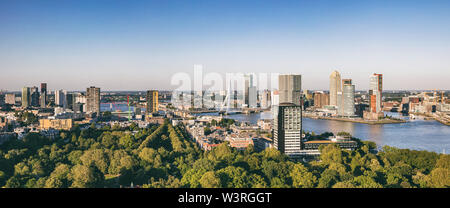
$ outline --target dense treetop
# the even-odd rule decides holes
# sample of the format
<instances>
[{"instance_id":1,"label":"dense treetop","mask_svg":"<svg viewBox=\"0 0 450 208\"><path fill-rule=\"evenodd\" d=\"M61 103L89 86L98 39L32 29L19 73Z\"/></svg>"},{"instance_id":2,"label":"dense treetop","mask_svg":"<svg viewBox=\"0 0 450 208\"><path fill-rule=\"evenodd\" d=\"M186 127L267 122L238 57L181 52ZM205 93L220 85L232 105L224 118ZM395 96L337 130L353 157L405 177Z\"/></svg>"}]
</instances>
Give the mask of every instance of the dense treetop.
<instances>
[{"instance_id":1,"label":"dense treetop","mask_svg":"<svg viewBox=\"0 0 450 208\"><path fill-rule=\"evenodd\" d=\"M135 124L128 128L117 127L98 129L92 126L83 130L76 126L72 131L63 131L58 138L52 140L35 133L30 133L22 140L12 140L0 146L0 186L5 187L53 188L66 187L115 187L137 185L144 187L163 188L189 187L198 188L203 187L207 188L224 187L241 188L252 187L257 188L270 187L277 188L292 187L296 188L329 187L337 188L420 187L450 187L450 155L439 154L432 152L401 149L386 146L376 154L372 151L376 146L371 142L360 142L360 147L354 151L342 150L334 145L320 146L321 155L319 160L308 162L293 162L273 148L257 153L251 146L242 152L230 147L225 143L208 152L201 151L192 140L182 125L174 126L167 122L162 125L155 125L150 128L139 129Z\"/></svg>"}]
</instances>

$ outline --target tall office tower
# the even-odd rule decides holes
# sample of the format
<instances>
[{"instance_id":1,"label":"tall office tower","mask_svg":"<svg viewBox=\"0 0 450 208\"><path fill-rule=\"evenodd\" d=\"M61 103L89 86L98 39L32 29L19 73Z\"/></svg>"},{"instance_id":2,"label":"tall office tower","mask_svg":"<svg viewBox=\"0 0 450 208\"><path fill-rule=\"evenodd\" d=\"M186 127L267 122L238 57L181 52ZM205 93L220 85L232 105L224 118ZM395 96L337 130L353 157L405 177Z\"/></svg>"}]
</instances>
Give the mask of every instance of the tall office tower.
<instances>
[{"instance_id":1,"label":"tall office tower","mask_svg":"<svg viewBox=\"0 0 450 208\"><path fill-rule=\"evenodd\" d=\"M248 97L249 101L248 106L250 108L256 108L257 106L257 90L255 86L251 86L253 87L249 87L249 99Z\"/></svg>"},{"instance_id":2,"label":"tall office tower","mask_svg":"<svg viewBox=\"0 0 450 208\"><path fill-rule=\"evenodd\" d=\"M301 151L302 147L302 111L301 106L290 103L281 103L274 108L273 133L274 131L273 137L274 147L282 153L284 153L289 156L294 156Z\"/></svg>"},{"instance_id":3,"label":"tall office tower","mask_svg":"<svg viewBox=\"0 0 450 208\"><path fill-rule=\"evenodd\" d=\"M341 77L339 72L337 71L333 71L330 76L330 106L338 106L338 96L339 92L342 92L341 85Z\"/></svg>"},{"instance_id":4,"label":"tall office tower","mask_svg":"<svg viewBox=\"0 0 450 208\"><path fill-rule=\"evenodd\" d=\"M9 94L6 94L5 97L5 103L8 104L15 105L15 103L16 101L15 102L16 97L15 99L15 94L13 93Z\"/></svg>"},{"instance_id":5,"label":"tall office tower","mask_svg":"<svg viewBox=\"0 0 450 208\"><path fill-rule=\"evenodd\" d=\"M370 78L370 86L369 90L370 102L370 112L377 113L381 112L382 108L382 74L378 74L374 73Z\"/></svg>"},{"instance_id":6,"label":"tall office tower","mask_svg":"<svg viewBox=\"0 0 450 208\"><path fill-rule=\"evenodd\" d=\"M244 81L243 98L243 105L244 107L248 107L249 105L249 87L251 86L250 83L250 76L248 75L244 75Z\"/></svg>"},{"instance_id":7,"label":"tall office tower","mask_svg":"<svg viewBox=\"0 0 450 208\"><path fill-rule=\"evenodd\" d=\"M47 105L47 83L41 83L40 104L41 108L45 108Z\"/></svg>"},{"instance_id":8,"label":"tall office tower","mask_svg":"<svg viewBox=\"0 0 450 208\"><path fill-rule=\"evenodd\" d=\"M26 108L29 107L30 107L30 98L31 100L30 92L30 88L28 87L23 87L22 92L22 107Z\"/></svg>"},{"instance_id":9,"label":"tall office tower","mask_svg":"<svg viewBox=\"0 0 450 208\"><path fill-rule=\"evenodd\" d=\"M254 108L256 107L257 95L257 89L255 85L254 84L254 75L252 74L248 74L244 75L244 80L243 99L243 106L246 107Z\"/></svg>"},{"instance_id":10,"label":"tall office tower","mask_svg":"<svg viewBox=\"0 0 450 208\"><path fill-rule=\"evenodd\" d=\"M63 95L63 100L62 105L63 109L68 109L68 104L67 97L68 93L67 90L64 90L62 91Z\"/></svg>"},{"instance_id":11,"label":"tall office tower","mask_svg":"<svg viewBox=\"0 0 450 208\"><path fill-rule=\"evenodd\" d=\"M146 111L147 115L149 115L158 111L159 110L158 104L159 106L158 97L158 91L156 90L149 90L147 91L146 100L147 106Z\"/></svg>"},{"instance_id":12,"label":"tall office tower","mask_svg":"<svg viewBox=\"0 0 450 208\"><path fill-rule=\"evenodd\" d=\"M63 91L64 90L56 90L55 93L55 105L60 106L60 107L64 106L65 99L65 95Z\"/></svg>"},{"instance_id":13,"label":"tall office tower","mask_svg":"<svg viewBox=\"0 0 450 208\"><path fill-rule=\"evenodd\" d=\"M98 117L99 115L100 117L100 88L97 88L93 86L89 87L91 88L87 88L86 97L86 112L89 113L96 113Z\"/></svg>"},{"instance_id":14,"label":"tall office tower","mask_svg":"<svg viewBox=\"0 0 450 208\"><path fill-rule=\"evenodd\" d=\"M33 87L31 88L30 89L30 105L34 107L38 107L39 105L39 101L40 95L38 87Z\"/></svg>"},{"instance_id":15,"label":"tall office tower","mask_svg":"<svg viewBox=\"0 0 450 208\"><path fill-rule=\"evenodd\" d=\"M270 107L271 103L271 91L269 90L265 90L262 92L261 101L261 108L266 109Z\"/></svg>"},{"instance_id":16,"label":"tall office tower","mask_svg":"<svg viewBox=\"0 0 450 208\"><path fill-rule=\"evenodd\" d=\"M65 109L69 109L74 110L75 96L75 94L71 93L69 93L65 92L65 103L64 107Z\"/></svg>"},{"instance_id":17,"label":"tall office tower","mask_svg":"<svg viewBox=\"0 0 450 208\"><path fill-rule=\"evenodd\" d=\"M296 105L301 105L301 95L302 97L301 88L301 75L279 75L279 103L292 103Z\"/></svg>"},{"instance_id":18,"label":"tall office tower","mask_svg":"<svg viewBox=\"0 0 450 208\"><path fill-rule=\"evenodd\" d=\"M352 80L350 79L343 79L342 82L343 90L342 92L341 103L338 108L340 117L341 116L355 116L355 98L354 100L355 94L355 87L356 86L352 85Z\"/></svg>"},{"instance_id":19,"label":"tall office tower","mask_svg":"<svg viewBox=\"0 0 450 208\"><path fill-rule=\"evenodd\" d=\"M314 95L314 107L318 108L322 108L327 105L329 105L329 94L324 92L319 91L321 92L315 92Z\"/></svg>"}]
</instances>

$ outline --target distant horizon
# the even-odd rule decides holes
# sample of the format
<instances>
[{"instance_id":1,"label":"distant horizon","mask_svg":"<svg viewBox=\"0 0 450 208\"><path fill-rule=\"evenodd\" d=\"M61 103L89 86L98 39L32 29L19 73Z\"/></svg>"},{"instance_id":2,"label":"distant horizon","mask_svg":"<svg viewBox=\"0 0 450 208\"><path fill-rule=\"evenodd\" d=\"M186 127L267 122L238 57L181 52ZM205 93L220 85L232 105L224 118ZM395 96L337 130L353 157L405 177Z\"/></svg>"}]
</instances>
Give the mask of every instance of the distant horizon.
<instances>
[{"instance_id":1,"label":"distant horizon","mask_svg":"<svg viewBox=\"0 0 450 208\"><path fill-rule=\"evenodd\" d=\"M34 86L44 82L52 89L78 90L93 85L109 90L157 89L171 90L176 88L170 84L171 77L177 73L192 74L194 64L202 64L205 72L231 73L242 72L268 73L273 72L302 74L302 89L328 89L330 72L337 70L341 73L341 78L351 78L357 89L369 89L369 75L376 73L384 74L384 88L402 90L429 89L450 90L450 84L450 8L450 1L438 0L423 1L417 0L403 0L389 1L379 0L303 1L299 0L273 1L268 0L188 1L136 1L92 0L60 1L56 0L40 1L6 0L0 2L0 89L14 91L26 86Z\"/></svg>"}]
</instances>

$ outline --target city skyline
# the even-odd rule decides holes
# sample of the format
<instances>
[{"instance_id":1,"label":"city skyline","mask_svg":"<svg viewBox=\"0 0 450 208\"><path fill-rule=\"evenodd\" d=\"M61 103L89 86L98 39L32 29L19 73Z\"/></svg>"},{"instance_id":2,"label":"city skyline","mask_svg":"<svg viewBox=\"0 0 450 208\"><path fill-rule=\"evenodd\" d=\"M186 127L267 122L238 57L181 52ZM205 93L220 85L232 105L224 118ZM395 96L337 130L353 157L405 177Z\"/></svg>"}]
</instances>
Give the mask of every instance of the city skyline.
<instances>
[{"instance_id":1,"label":"city skyline","mask_svg":"<svg viewBox=\"0 0 450 208\"><path fill-rule=\"evenodd\" d=\"M320 90L328 89L328 74L337 69L343 77L351 77L358 90L369 90L369 74L380 73L385 75L384 90L425 90L434 89L449 90L450 62L447 57L450 52L450 31L447 26L450 21L450 1L338 1L294 1L256 1L172 2L138 1L131 3L112 1L75 1L71 2L51 1L42 2L2 1L0 5L0 68L2 72L0 90L18 91L24 86L38 85L42 82L49 84L49 89L83 90L87 86L101 86L105 91L159 89L170 90L176 87L169 84L171 76L179 72L193 74L193 64L203 64L205 72L256 72L269 73L273 72L303 74L303 89Z\"/></svg>"},{"instance_id":2,"label":"city skyline","mask_svg":"<svg viewBox=\"0 0 450 208\"><path fill-rule=\"evenodd\" d=\"M270 207L278 201L302 203L299 199L285 194L291 192L306 199L301 201L322 202L305 196L299 190L347 188L351 190L413 188L417 189L450 188L450 61L450 0L282 0L132 0L0 0L0 188L6 191L20 189L78 189L83 188L131 190L135 188L143 190L167 189L156 193L167 195L168 199L150 193L148 200L173 206L203 206L244 205ZM351 204L349 196L332 195L345 205Z\"/></svg>"}]
</instances>

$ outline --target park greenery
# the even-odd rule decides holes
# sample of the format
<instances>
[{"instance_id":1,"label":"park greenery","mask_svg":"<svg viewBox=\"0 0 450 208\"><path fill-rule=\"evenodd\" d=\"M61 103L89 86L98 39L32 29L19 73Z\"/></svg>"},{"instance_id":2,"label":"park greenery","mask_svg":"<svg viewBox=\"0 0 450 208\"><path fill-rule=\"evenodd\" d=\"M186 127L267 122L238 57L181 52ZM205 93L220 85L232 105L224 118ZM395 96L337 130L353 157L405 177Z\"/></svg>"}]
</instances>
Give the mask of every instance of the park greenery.
<instances>
[{"instance_id":1,"label":"park greenery","mask_svg":"<svg viewBox=\"0 0 450 208\"><path fill-rule=\"evenodd\" d=\"M173 126L167 121L162 125L155 125L143 129L133 125L127 128L116 126L98 129L93 125L83 128L76 126L72 131L62 131L59 137L52 140L35 133L30 133L21 140L16 139L6 142L0 146L0 187L13 188L56 188L129 187L131 184L146 188L176 188L180 187L197 188L215 188L219 187L236 188L387 188L441 188L450 187L450 155L440 154L432 152L402 149L386 146L377 152L372 150L377 147L371 142L360 142L359 148L353 151L342 150L336 145L320 146L321 155L319 159L308 162L292 161L278 151L271 148L258 153L251 146L242 152L230 147L225 143L207 152L202 151L192 140L182 125Z\"/></svg>"}]
</instances>

